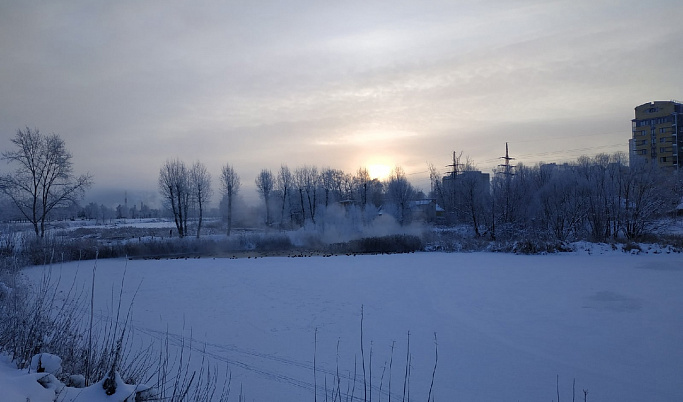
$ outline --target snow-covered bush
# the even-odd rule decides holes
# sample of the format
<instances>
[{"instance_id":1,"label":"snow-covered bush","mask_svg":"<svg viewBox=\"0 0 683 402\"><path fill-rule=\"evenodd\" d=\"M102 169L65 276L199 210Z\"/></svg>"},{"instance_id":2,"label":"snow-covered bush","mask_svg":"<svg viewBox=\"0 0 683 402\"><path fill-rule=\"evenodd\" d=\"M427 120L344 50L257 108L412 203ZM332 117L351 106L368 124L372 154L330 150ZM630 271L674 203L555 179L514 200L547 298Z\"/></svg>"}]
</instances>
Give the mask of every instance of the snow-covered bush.
<instances>
[{"instance_id":1,"label":"snow-covered bush","mask_svg":"<svg viewBox=\"0 0 683 402\"><path fill-rule=\"evenodd\" d=\"M137 401L165 399L170 401L193 400L207 400L201 395L220 394L223 401L229 388L224 385L221 392L218 377L207 375L212 371L202 368L201 372L190 371L188 359L152 354L152 347L141 345L132 355L132 331L126 318L122 323L117 320L91 322L82 306L90 304L77 289L63 294L57 291L59 278L52 278L49 270L38 285L32 286L21 281L17 271L3 273L0 290L4 296L0 298L0 355L5 354L20 368L36 374L35 380L45 388L59 394L59 401L71 401L73 396L79 400ZM149 387L148 382L155 384L156 390ZM112 397L102 398L108 392Z\"/></svg>"},{"instance_id":2,"label":"snow-covered bush","mask_svg":"<svg viewBox=\"0 0 683 402\"><path fill-rule=\"evenodd\" d=\"M62 360L60 357L53 354L47 353L40 353L33 356L30 363L29 370L35 372L45 372L57 376L62 373L62 365L61 367Z\"/></svg>"}]
</instances>

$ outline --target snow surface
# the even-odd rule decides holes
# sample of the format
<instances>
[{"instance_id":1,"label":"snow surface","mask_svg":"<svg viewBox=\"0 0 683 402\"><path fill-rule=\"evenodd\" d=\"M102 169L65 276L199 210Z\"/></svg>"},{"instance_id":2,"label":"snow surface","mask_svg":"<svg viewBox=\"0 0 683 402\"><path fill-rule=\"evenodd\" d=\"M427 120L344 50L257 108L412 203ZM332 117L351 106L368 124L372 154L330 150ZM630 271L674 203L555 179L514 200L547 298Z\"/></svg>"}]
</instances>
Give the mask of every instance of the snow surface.
<instances>
[{"instance_id":1,"label":"snow surface","mask_svg":"<svg viewBox=\"0 0 683 402\"><path fill-rule=\"evenodd\" d=\"M40 353L32 356L30 367L30 371L36 372L43 371L56 376L61 372L61 365L62 359L58 356L52 354L46 353Z\"/></svg>"},{"instance_id":2,"label":"snow surface","mask_svg":"<svg viewBox=\"0 0 683 402\"><path fill-rule=\"evenodd\" d=\"M391 345L394 341L391 393L395 401L402 397L408 330L411 356L410 400L426 400L434 362L434 331L437 335L439 357L433 393L436 400L495 401L545 401L556 399L556 381L558 377L561 400L570 400L575 378L577 400L583 400L583 389L588 389L588 401L683 401L680 375L683 371L683 257L674 253L633 255L601 249L554 255L530 256L490 253L422 253L393 255L290 258L157 260L153 261L99 260L96 266L96 309L100 317L113 317L112 294L117 294L125 270L124 306L140 286L132 310L136 337L160 342L168 334L171 343L179 346L182 335L222 368L227 362L232 373L232 399L236 399L241 385L247 401L313 400L314 333L317 327L317 382L319 398L324 397L324 381L332 389L339 341L339 365L343 395L354 372L354 356L359 364L355 396L363 396L360 344L361 305L364 310L363 330L366 368L369 372L369 352L372 347L372 394L376 401L387 397ZM27 277L36 281L50 268L66 290L74 276L88 290L95 262L48 267L33 267L24 271ZM8 389L8 370L0 364L0 389ZM32 387L30 401L46 401ZM193 349L193 360L197 366L202 354Z\"/></svg>"}]
</instances>

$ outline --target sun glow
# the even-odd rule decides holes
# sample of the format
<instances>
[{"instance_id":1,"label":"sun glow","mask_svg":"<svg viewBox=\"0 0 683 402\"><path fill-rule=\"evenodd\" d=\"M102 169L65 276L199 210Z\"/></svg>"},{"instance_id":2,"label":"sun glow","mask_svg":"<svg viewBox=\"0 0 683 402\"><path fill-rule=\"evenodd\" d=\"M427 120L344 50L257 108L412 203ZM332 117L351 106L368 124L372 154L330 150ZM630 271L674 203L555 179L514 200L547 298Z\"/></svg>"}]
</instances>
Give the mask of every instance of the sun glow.
<instances>
[{"instance_id":1,"label":"sun glow","mask_svg":"<svg viewBox=\"0 0 683 402\"><path fill-rule=\"evenodd\" d=\"M390 166L382 164L371 164L367 166L368 173L371 179L384 180L389 177L392 169Z\"/></svg>"}]
</instances>

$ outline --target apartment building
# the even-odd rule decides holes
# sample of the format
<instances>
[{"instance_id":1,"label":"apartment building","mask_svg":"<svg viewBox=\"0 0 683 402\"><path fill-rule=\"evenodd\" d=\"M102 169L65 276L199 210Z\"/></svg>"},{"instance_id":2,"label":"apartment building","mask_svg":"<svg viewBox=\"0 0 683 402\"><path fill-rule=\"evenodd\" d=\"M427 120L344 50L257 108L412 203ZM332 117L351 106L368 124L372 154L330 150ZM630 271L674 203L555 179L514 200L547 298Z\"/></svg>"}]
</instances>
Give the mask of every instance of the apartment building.
<instances>
[{"instance_id":1,"label":"apartment building","mask_svg":"<svg viewBox=\"0 0 683 402\"><path fill-rule=\"evenodd\" d=\"M683 161L683 105L679 101L656 101L643 104L635 108L635 117L632 121L632 137L629 142L630 157L633 162L637 157L644 158L647 163L653 163L660 167L672 170L678 170L680 165Z\"/></svg>"}]
</instances>

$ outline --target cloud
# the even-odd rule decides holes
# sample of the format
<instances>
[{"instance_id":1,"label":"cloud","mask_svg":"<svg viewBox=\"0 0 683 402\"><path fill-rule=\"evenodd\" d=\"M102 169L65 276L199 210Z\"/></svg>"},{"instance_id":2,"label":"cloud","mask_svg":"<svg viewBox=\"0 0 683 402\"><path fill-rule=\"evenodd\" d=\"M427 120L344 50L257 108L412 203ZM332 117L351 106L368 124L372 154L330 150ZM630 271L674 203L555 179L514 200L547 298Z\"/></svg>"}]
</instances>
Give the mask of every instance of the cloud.
<instances>
[{"instance_id":1,"label":"cloud","mask_svg":"<svg viewBox=\"0 0 683 402\"><path fill-rule=\"evenodd\" d=\"M58 3L5 2L0 7L0 94L0 146L6 148L16 129L25 125L61 134L74 154L76 170L91 171L98 186L155 188L159 165L169 157L203 160L216 174L222 163L232 162L248 184L261 168L277 168L280 163L326 165L350 171L377 158L419 173L428 161L447 160L452 150L462 150L476 160L487 161L499 156L505 140L524 148L527 155L565 143L562 139L576 133L610 134L581 138L587 145L604 146L622 138L625 151L634 106L651 100L681 97L683 87L677 77L683 51L678 43L683 30L677 19L683 12L683 3L674 0L581 2L549 1L420 1L323 3L303 0L290 2L229 3L133 2L94 3L85 1Z\"/></svg>"}]
</instances>

